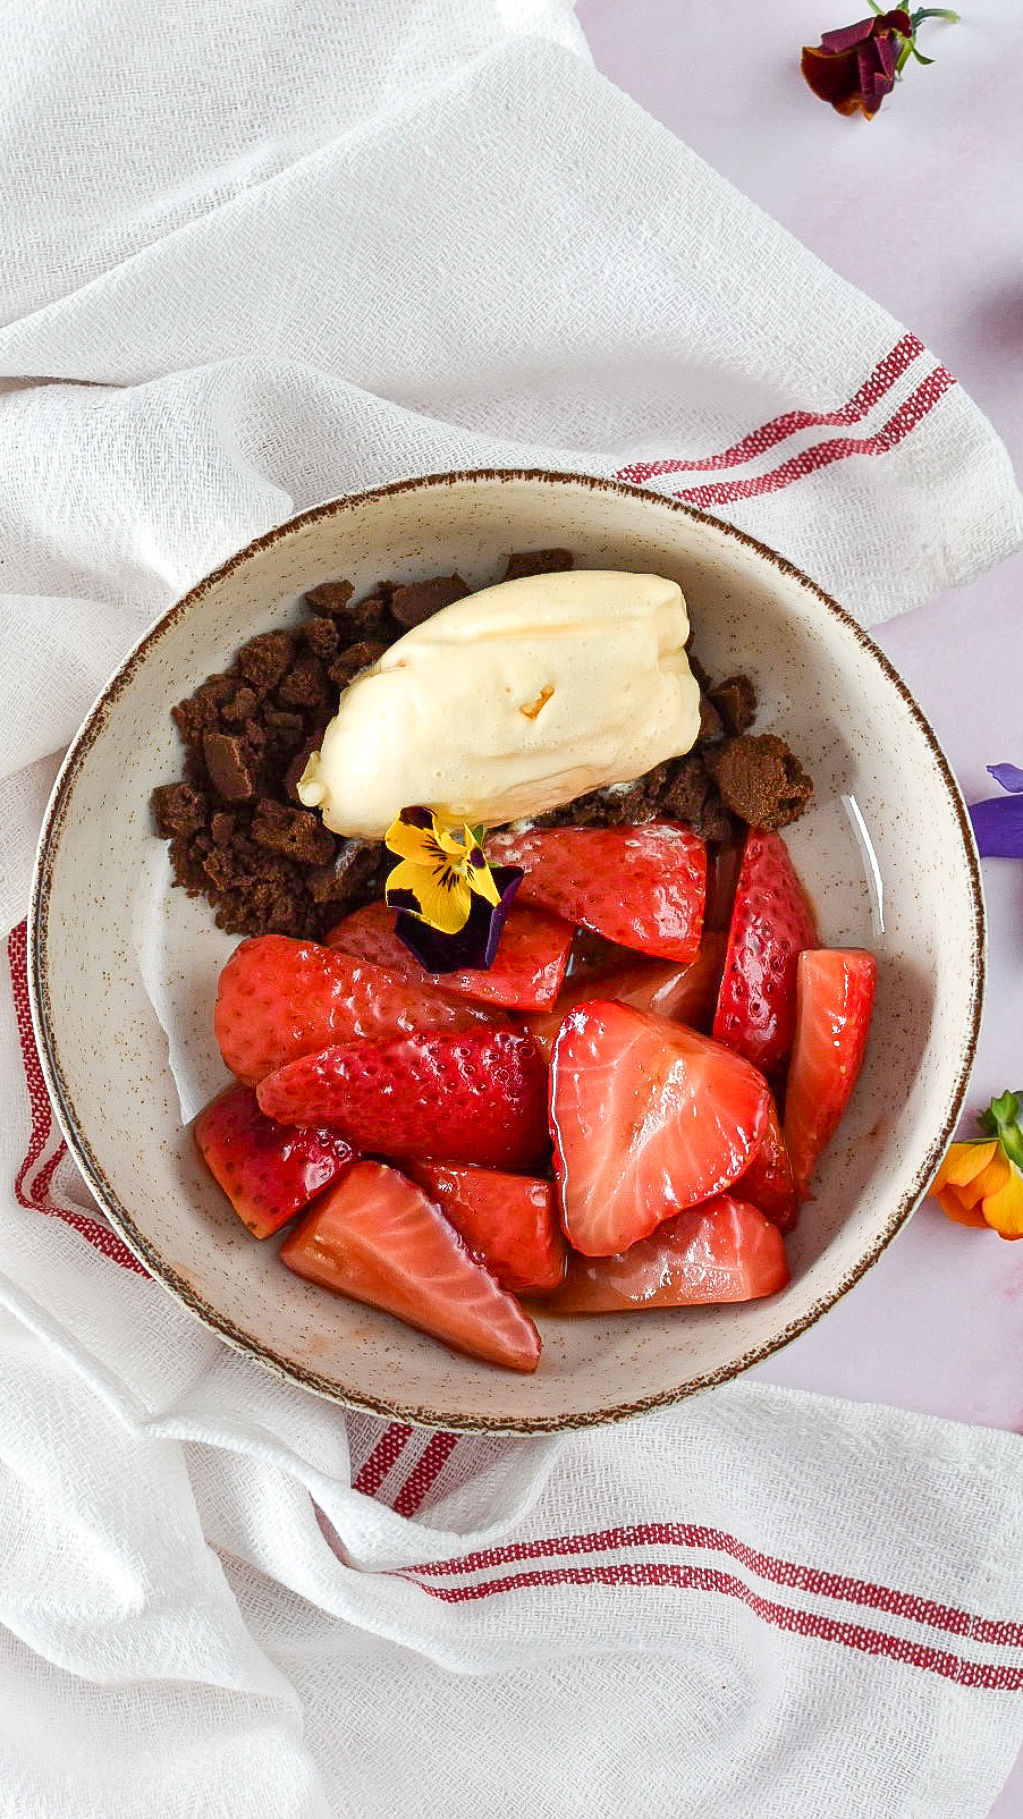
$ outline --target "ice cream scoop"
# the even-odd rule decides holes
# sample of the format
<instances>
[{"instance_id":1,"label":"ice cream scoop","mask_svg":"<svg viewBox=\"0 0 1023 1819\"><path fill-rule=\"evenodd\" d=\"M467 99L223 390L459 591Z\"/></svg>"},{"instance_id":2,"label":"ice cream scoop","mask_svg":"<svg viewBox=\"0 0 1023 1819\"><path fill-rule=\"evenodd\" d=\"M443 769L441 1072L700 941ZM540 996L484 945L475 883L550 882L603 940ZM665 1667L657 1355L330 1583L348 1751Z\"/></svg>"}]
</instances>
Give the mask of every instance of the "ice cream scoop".
<instances>
[{"instance_id":1,"label":"ice cream scoop","mask_svg":"<svg viewBox=\"0 0 1023 1819\"><path fill-rule=\"evenodd\" d=\"M693 747L700 724L700 696L683 647L689 631L685 601L678 583L657 575L575 570L507 581L466 596L410 631L350 685L297 787L302 804L321 811L326 826L340 834L380 839L404 806L419 803L456 820L493 826L541 814L595 788L629 781Z\"/></svg>"}]
</instances>

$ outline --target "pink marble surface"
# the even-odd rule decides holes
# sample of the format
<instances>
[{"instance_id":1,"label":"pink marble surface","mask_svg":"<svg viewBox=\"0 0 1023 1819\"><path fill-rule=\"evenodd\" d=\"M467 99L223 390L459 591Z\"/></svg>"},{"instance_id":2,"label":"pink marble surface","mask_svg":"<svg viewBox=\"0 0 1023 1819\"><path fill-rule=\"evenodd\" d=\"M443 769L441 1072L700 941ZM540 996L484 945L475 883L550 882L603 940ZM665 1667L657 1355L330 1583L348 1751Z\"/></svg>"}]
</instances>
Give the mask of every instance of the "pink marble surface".
<instances>
[{"instance_id":1,"label":"pink marble surface","mask_svg":"<svg viewBox=\"0 0 1023 1819\"><path fill-rule=\"evenodd\" d=\"M598 67L836 269L874 296L934 349L992 419L1023 473L1023 124L1018 75L1023 63L1023 9L1018 0L963 1L969 17L955 28L933 22L920 46L937 60L929 70L915 65L875 121L845 120L810 96L797 71L799 46L867 12L856 0L723 0L581 0L578 11ZM952 1225L926 1203L875 1267L828 1317L757 1373L764 1380L1023 1432L1023 1247ZM984 766L1001 761L1023 762L1023 556L887 625L875 635L906 678L940 737L968 799L994 792ZM1023 865L993 860L983 864L989 919L989 981L980 1047L968 1103L975 1109L996 1092L1023 1084ZM1023 1757L990 1818L1019 1819L1023 1812Z\"/></svg>"}]
</instances>

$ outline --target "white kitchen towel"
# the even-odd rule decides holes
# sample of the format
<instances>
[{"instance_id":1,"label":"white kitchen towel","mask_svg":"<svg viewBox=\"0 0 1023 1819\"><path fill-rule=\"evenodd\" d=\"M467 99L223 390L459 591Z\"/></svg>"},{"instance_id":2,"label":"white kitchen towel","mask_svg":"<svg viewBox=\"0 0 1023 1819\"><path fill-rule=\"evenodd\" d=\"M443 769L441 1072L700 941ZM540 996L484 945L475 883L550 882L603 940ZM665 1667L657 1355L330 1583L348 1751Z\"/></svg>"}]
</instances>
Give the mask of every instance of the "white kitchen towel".
<instances>
[{"instance_id":1,"label":"white kitchen towel","mask_svg":"<svg viewBox=\"0 0 1023 1819\"><path fill-rule=\"evenodd\" d=\"M152 1284L98 1217L58 1138L32 1043L25 990L24 907L33 844L59 754L108 671L151 619L218 559L291 513L335 493L448 466L540 465L639 480L730 517L807 569L868 624L973 574L1021 542L1023 517L1004 449L953 379L919 341L819 263L591 70L567 0L226 0L147 7L138 0L13 0L7 11L0 145L0 636L6 686L0 741L0 905L10 986L0 997L0 1811L29 1819L364 1819L503 1814L958 1819L985 1814L1023 1736L1023 1524L1016 1438L740 1384L654 1418L551 1442L467 1441L340 1415L227 1351Z\"/></svg>"}]
</instances>

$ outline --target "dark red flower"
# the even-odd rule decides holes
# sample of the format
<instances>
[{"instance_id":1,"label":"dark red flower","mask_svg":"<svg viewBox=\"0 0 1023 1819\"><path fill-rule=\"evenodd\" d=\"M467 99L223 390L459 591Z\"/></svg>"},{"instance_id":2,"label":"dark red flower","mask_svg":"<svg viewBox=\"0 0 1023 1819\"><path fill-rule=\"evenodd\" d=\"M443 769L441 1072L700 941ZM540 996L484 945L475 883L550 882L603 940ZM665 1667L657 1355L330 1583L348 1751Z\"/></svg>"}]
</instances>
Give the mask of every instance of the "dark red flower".
<instances>
[{"instance_id":1,"label":"dark red flower","mask_svg":"<svg viewBox=\"0 0 1023 1819\"><path fill-rule=\"evenodd\" d=\"M923 63L930 62L916 50L915 33L923 18L938 17L954 22L958 16L944 9L919 9L912 14L902 8L881 12L848 27L822 34L820 46L802 48L801 72L814 94L845 115L860 113L872 119L892 90L910 54Z\"/></svg>"}]
</instances>

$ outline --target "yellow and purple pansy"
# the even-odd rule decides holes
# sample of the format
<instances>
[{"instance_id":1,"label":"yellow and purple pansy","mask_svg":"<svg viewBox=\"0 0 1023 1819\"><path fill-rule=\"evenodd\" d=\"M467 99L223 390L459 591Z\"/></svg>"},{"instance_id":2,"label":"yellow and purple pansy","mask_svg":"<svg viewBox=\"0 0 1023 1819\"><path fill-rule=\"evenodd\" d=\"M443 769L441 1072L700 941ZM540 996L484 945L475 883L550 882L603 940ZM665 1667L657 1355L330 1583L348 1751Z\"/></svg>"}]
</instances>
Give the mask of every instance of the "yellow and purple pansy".
<instances>
[{"instance_id":1,"label":"yellow and purple pansy","mask_svg":"<svg viewBox=\"0 0 1023 1819\"><path fill-rule=\"evenodd\" d=\"M428 971L437 973L467 968L486 968L492 964L510 905L523 876L521 868L509 867L490 868L482 847L484 829L448 823L427 807L405 807L385 834L385 845L399 860L386 879L385 900L397 913L395 931Z\"/></svg>"}]
</instances>

